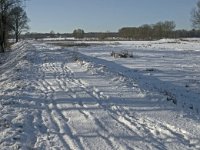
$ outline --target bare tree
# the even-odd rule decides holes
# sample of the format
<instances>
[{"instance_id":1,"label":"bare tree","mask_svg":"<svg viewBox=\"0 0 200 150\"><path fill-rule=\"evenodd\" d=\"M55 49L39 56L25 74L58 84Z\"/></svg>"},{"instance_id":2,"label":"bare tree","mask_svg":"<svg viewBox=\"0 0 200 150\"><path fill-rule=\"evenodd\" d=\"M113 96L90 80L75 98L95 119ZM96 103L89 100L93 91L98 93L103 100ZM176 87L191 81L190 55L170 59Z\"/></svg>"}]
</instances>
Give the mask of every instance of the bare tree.
<instances>
[{"instance_id":1,"label":"bare tree","mask_svg":"<svg viewBox=\"0 0 200 150\"><path fill-rule=\"evenodd\" d=\"M20 3L24 0L0 0L0 52L5 52L5 48L7 47L8 36L11 30L11 23L10 19L11 15L11 11L17 6L19 6L23 3Z\"/></svg>"},{"instance_id":2,"label":"bare tree","mask_svg":"<svg viewBox=\"0 0 200 150\"><path fill-rule=\"evenodd\" d=\"M17 6L13 8L11 12L11 18L10 16L11 22L10 20L11 24L11 29L14 31L15 37L16 42L18 42L20 34L24 31L27 31L29 28L28 24L27 24L29 20L26 13L22 7L21 6Z\"/></svg>"},{"instance_id":3,"label":"bare tree","mask_svg":"<svg viewBox=\"0 0 200 150\"><path fill-rule=\"evenodd\" d=\"M7 37L6 37L8 34L8 17L9 11L11 7L14 3L14 1L8 0L0 0L0 48L1 52L4 52L5 50L6 45L7 47L7 40L6 42Z\"/></svg>"},{"instance_id":4,"label":"bare tree","mask_svg":"<svg viewBox=\"0 0 200 150\"><path fill-rule=\"evenodd\" d=\"M200 0L196 3L198 4L196 6L192 11L192 19L191 17L193 27L197 29L200 29Z\"/></svg>"}]
</instances>

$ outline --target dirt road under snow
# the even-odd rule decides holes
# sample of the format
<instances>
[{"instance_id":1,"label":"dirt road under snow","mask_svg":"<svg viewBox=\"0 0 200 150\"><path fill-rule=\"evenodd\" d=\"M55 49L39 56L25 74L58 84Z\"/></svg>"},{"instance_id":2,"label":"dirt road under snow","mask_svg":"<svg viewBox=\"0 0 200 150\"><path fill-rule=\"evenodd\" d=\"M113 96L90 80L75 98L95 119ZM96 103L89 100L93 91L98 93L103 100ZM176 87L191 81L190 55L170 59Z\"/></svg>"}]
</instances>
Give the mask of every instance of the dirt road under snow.
<instances>
[{"instance_id":1,"label":"dirt road under snow","mask_svg":"<svg viewBox=\"0 0 200 150\"><path fill-rule=\"evenodd\" d=\"M166 96L154 91L149 91L140 87L134 79L125 77L122 73L117 73L110 70L104 65L86 60L78 53L69 50L32 41L33 42L22 42L15 45L7 58L6 62L0 66L1 71L0 80L0 141L0 149L73 149L71 150L80 149L139 149L200 149L200 139L199 120L188 117L186 112L177 109L176 106L166 101Z\"/></svg>"}]
</instances>

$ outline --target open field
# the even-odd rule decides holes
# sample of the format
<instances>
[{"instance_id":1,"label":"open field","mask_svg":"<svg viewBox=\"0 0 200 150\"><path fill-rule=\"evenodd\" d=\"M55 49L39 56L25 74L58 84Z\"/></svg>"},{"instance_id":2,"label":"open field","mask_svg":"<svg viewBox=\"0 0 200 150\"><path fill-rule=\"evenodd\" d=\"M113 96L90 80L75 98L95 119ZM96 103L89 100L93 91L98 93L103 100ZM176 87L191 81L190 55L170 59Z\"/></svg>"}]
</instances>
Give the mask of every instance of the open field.
<instances>
[{"instance_id":1,"label":"open field","mask_svg":"<svg viewBox=\"0 0 200 150\"><path fill-rule=\"evenodd\" d=\"M12 50L8 53L1 57L0 74L0 149L73 149L79 149L83 150L92 149L122 149L120 150L128 149L200 149L200 54L200 44L195 40L186 39L188 40L174 40L146 41L134 42L136 41L94 42L87 41L75 42L70 46L63 40L61 46L59 41L49 44L49 42L27 41L23 41L13 45ZM131 58L116 58L111 56L111 52L121 53L122 51L126 51L134 56ZM80 47L79 43L87 45Z\"/></svg>"}]
</instances>

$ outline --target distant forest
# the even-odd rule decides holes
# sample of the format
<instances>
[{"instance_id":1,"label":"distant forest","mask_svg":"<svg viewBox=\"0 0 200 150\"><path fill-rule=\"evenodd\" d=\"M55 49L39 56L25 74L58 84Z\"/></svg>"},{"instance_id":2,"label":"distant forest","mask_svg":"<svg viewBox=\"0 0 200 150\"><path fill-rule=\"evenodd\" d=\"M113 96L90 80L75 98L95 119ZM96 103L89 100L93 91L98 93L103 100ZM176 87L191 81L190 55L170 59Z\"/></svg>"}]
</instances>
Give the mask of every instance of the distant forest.
<instances>
[{"instance_id":1,"label":"distant forest","mask_svg":"<svg viewBox=\"0 0 200 150\"><path fill-rule=\"evenodd\" d=\"M118 30L118 32L91 32L85 33L83 29L76 29L71 33L54 33L56 32L52 31L49 33L27 33L21 36L21 38L28 39L32 39L53 38L73 38L77 39L102 40L156 40L164 38L189 38L200 37L200 30L194 30L196 29L188 30L179 30L175 29L176 25L173 21L167 21L163 22L159 22L155 24L150 25L146 24L138 27L124 27Z\"/></svg>"}]
</instances>

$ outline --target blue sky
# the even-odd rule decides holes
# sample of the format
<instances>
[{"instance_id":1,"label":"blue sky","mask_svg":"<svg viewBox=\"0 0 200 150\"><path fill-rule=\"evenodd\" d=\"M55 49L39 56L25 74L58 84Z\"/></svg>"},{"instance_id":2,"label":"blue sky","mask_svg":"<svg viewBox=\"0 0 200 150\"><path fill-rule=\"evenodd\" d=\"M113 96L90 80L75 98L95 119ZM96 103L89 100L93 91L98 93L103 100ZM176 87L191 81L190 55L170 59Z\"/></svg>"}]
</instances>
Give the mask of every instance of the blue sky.
<instances>
[{"instance_id":1,"label":"blue sky","mask_svg":"<svg viewBox=\"0 0 200 150\"><path fill-rule=\"evenodd\" d=\"M83 29L87 32L100 31L118 31L121 27L132 26L139 26L143 24L151 24L155 23L159 21L171 20L175 21L178 29L191 29L190 15L193 8L195 7L197 0L31 0L26 2L26 8L28 16L30 19L31 32L50 32L52 29L56 32L73 32L74 29L79 28Z\"/></svg>"}]
</instances>

